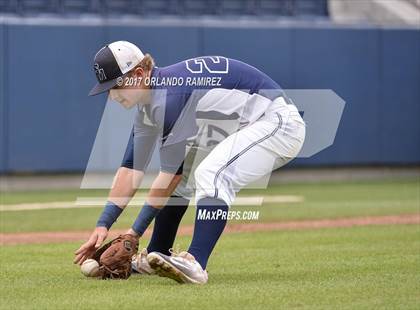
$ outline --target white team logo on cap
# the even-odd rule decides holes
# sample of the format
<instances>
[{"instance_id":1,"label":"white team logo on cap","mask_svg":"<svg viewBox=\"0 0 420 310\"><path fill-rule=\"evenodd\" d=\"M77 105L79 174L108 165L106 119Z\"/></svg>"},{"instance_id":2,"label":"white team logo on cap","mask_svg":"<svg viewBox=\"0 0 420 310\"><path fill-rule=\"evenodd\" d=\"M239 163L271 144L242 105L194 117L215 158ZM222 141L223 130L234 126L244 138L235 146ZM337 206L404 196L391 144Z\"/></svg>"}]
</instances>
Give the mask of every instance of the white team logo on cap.
<instances>
[{"instance_id":1,"label":"white team logo on cap","mask_svg":"<svg viewBox=\"0 0 420 310\"><path fill-rule=\"evenodd\" d=\"M98 80L101 82L107 79L106 75L103 69L101 68L100 67L98 63L95 63L94 66L94 70Z\"/></svg>"}]
</instances>

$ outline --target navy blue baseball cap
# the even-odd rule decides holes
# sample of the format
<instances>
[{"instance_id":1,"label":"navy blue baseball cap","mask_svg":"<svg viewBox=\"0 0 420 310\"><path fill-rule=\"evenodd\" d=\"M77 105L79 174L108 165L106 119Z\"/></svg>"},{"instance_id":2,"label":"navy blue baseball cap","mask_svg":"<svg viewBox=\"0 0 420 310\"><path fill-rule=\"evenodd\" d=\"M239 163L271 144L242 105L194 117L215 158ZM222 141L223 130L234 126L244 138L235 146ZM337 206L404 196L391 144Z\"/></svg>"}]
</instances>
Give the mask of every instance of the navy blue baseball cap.
<instances>
[{"instance_id":1,"label":"navy blue baseball cap","mask_svg":"<svg viewBox=\"0 0 420 310\"><path fill-rule=\"evenodd\" d=\"M144 55L140 49L135 45L126 41L116 41L100 49L94 57L94 70L98 83L93 87L89 93L89 97L95 95L108 91L117 85L118 78L120 78L125 74L136 67L144 57Z\"/></svg>"}]
</instances>

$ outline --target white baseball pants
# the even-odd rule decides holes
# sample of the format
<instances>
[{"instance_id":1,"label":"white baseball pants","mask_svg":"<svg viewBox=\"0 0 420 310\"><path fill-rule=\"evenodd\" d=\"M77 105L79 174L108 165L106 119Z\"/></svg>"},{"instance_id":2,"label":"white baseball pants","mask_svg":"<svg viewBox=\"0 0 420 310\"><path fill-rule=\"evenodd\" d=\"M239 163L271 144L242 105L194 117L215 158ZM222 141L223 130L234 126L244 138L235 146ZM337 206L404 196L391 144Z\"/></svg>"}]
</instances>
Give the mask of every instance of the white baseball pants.
<instances>
[{"instance_id":1,"label":"white baseball pants","mask_svg":"<svg viewBox=\"0 0 420 310\"><path fill-rule=\"evenodd\" d=\"M226 204L231 205L235 198L237 192L246 185L270 173L274 170L284 165L297 156L303 144L305 136L305 124L298 111L294 105L286 104L283 98L277 98L268 108L261 118L241 130L230 135L216 146L198 166L194 172L196 191L196 201L205 197L217 198L223 200Z\"/></svg>"}]
</instances>

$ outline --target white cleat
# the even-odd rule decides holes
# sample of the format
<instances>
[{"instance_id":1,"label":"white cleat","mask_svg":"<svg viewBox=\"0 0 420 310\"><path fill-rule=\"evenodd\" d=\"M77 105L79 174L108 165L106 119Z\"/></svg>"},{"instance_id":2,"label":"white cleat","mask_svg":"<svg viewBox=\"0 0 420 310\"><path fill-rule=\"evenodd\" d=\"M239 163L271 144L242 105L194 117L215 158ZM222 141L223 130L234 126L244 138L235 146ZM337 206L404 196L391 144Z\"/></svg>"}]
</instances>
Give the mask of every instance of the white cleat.
<instances>
[{"instance_id":1,"label":"white cleat","mask_svg":"<svg viewBox=\"0 0 420 310\"><path fill-rule=\"evenodd\" d=\"M170 278L180 283L206 284L208 280L208 274L195 259L190 253L185 251L178 254L172 253L172 256L168 256L158 252L153 252L148 254L147 257L148 262L151 268L153 268L158 275L161 276Z\"/></svg>"},{"instance_id":2,"label":"white cleat","mask_svg":"<svg viewBox=\"0 0 420 310\"><path fill-rule=\"evenodd\" d=\"M155 272L150 266L147 260L147 257L148 253L146 248L144 248L140 253L133 256L131 264L132 269L133 273L137 273L145 275L150 275L155 274Z\"/></svg>"}]
</instances>

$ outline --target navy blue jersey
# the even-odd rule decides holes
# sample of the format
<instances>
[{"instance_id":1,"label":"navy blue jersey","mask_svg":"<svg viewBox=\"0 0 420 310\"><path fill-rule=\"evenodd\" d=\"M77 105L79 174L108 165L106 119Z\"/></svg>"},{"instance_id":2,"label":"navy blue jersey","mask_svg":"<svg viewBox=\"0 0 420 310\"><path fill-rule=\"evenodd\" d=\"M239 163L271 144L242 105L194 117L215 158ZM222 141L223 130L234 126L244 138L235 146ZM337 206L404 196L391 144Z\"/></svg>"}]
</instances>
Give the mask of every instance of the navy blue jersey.
<instances>
[{"instance_id":1,"label":"navy blue jersey","mask_svg":"<svg viewBox=\"0 0 420 310\"><path fill-rule=\"evenodd\" d=\"M247 64L240 61L220 56L204 56L183 61L163 68L154 68L149 79L145 81L152 88L152 99L150 104L139 107L138 113L134 127L134 144L140 144L133 149L139 149L140 164L136 169L143 171L148 162L143 158L150 158L150 152L154 150L147 151L152 137L160 141L161 169L168 172L177 171L182 162L183 152L187 140L196 134L197 130L196 122L197 106L200 101L205 102L203 110L207 112L214 110L220 115L233 115L244 116L250 123L262 115L273 99L284 95L280 86L263 72Z\"/></svg>"},{"instance_id":2,"label":"navy blue jersey","mask_svg":"<svg viewBox=\"0 0 420 310\"><path fill-rule=\"evenodd\" d=\"M150 107L152 115L152 120L162 127L164 136L167 136L194 92L197 92L196 100L206 93L206 90L217 88L230 90L234 89L243 91L252 94L257 93L272 100L283 95L282 90L279 85L264 73L254 67L240 61L220 56L205 56L187 60L162 68L154 68L151 75L150 83L153 90L166 90L166 95L162 96L156 95L160 98L151 103ZM162 110L160 117L156 116L156 108L165 105L164 114Z\"/></svg>"}]
</instances>

